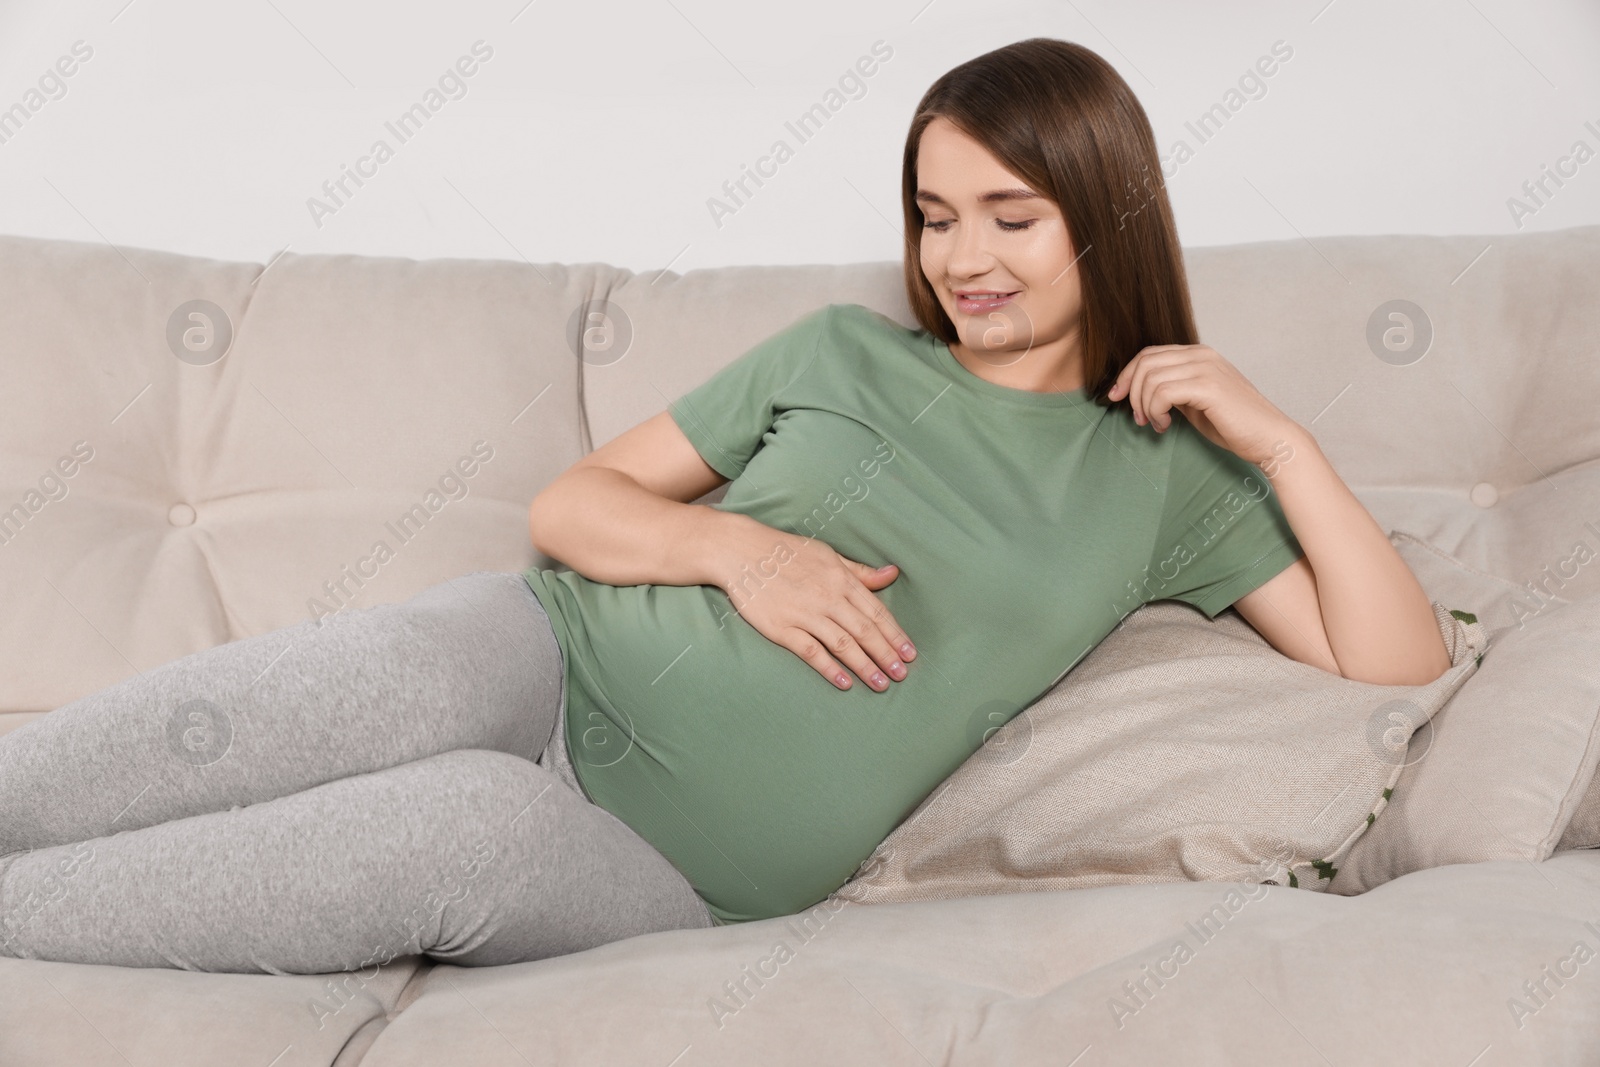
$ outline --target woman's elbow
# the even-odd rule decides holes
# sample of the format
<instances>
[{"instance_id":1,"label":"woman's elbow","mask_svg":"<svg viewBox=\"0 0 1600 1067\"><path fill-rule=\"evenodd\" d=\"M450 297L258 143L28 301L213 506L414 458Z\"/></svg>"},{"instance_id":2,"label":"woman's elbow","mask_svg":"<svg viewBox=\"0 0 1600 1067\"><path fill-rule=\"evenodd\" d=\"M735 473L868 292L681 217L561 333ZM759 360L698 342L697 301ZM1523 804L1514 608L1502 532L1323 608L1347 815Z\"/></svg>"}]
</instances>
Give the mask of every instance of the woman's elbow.
<instances>
[{"instance_id":1,"label":"woman's elbow","mask_svg":"<svg viewBox=\"0 0 1600 1067\"><path fill-rule=\"evenodd\" d=\"M1415 659L1373 667L1364 665L1360 668L1342 671L1342 676L1352 680L1379 685L1410 686L1423 686L1433 683L1450 670L1452 664L1441 640L1435 653L1423 659Z\"/></svg>"}]
</instances>

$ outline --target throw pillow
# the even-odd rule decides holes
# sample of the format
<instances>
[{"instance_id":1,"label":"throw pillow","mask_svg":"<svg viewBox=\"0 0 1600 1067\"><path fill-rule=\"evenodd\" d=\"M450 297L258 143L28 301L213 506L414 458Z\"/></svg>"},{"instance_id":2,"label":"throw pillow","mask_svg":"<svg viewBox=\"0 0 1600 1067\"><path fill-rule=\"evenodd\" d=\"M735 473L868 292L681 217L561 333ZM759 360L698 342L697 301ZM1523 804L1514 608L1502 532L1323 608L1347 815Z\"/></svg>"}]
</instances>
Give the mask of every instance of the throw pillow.
<instances>
[{"instance_id":1,"label":"throw pillow","mask_svg":"<svg viewBox=\"0 0 1600 1067\"><path fill-rule=\"evenodd\" d=\"M1134 611L1062 680L996 731L886 838L835 896L864 903L1191 880L1269 882L1323 891L1333 883L1352 845L1378 817L1403 767L1408 740L1474 672L1485 645L1483 629L1471 615L1433 605L1454 666L1425 686L1382 686L1352 681L1283 656L1233 610L1211 619L1183 602L1160 600Z\"/></svg>"},{"instance_id":2,"label":"throw pillow","mask_svg":"<svg viewBox=\"0 0 1600 1067\"><path fill-rule=\"evenodd\" d=\"M1592 774L1590 786L1580 801L1557 846L1556 851L1600 847L1600 770Z\"/></svg>"},{"instance_id":3,"label":"throw pillow","mask_svg":"<svg viewBox=\"0 0 1600 1067\"><path fill-rule=\"evenodd\" d=\"M1426 731L1412 738L1401 776L1384 817L1353 847L1334 892L1353 895L1415 870L1450 864L1516 859L1538 862L1558 849L1600 845L1600 811L1583 808L1600 764L1600 597L1526 607L1527 593L1508 582L1478 572L1408 534L1395 534L1396 547L1430 596L1450 595L1474 600L1497 621L1487 631L1489 648L1475 677L1455 695Z\"/></svg>"}]
</instances>

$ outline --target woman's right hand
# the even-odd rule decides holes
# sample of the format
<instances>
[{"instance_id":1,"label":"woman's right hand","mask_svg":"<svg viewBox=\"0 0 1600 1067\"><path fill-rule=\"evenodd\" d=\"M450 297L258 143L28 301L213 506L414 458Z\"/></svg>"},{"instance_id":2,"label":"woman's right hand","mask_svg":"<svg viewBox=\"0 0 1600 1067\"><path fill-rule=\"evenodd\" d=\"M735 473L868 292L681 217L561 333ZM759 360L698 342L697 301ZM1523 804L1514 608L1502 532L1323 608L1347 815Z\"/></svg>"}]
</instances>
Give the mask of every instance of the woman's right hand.
<instances>
[{"instance_id":1,"label":"woman's right hand","mask_svg":"<svg viewBox=\"0 0 1600 1067\"><path fill-rule=\"evenodd\" d=\"M723 565L732 578L719 582L738 614L771 641L790 650L838 688L847 690L852 684L840 661L876 691L888 689L889 679L903 680L908 672L904 664L916 657L910 638L874 593L892 583L900 572L891 564L880 570L842 556L823 540L789 534L743 516L748 522L740 524L725 546Z\"/></svg>"}]
</instances>

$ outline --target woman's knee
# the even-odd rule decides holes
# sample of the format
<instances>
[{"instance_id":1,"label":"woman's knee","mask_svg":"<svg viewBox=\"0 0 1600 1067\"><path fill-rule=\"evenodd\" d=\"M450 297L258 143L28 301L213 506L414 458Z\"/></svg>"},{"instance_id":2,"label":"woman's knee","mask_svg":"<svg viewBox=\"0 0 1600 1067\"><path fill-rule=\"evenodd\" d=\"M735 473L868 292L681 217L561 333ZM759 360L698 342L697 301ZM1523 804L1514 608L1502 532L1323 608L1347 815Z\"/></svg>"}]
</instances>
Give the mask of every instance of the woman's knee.
<instances>
[{"instance_id":1,"label":"woman's knee","mask_svg":"<svg viewBox=\"0 0 1600 1067\"><path fill-rule=\"evenodd\" d=\"M451 842L450 894L457 903L422 950L451 962L473 966L537 959L579 951L640 934L711 926L706 910L683 875L662 855L613 815L566 788L546 769L497 751L459 750L416 762L420 772L429 763L448 794L439 804L422 804L423 818L435 821L441 840Z\"/></svg>"},{"instance_id":2,"label":"woman's knee","mask_svg":"<svg viewBox=\"0 0 1600 1067\"><path fill-rule=\"evenodd\" d=\"M508 852L523 852L552 847L552 829L572 820L574 812L549 810L552 806L576 803L592 808L588 801L563 786L553 773L523 757L491 749L456 749L405 764L385 772L395 776L402 793L412 798L417 821L439 842L484 843L478 849L488 860Z\"/></svg>"}]
</instances>

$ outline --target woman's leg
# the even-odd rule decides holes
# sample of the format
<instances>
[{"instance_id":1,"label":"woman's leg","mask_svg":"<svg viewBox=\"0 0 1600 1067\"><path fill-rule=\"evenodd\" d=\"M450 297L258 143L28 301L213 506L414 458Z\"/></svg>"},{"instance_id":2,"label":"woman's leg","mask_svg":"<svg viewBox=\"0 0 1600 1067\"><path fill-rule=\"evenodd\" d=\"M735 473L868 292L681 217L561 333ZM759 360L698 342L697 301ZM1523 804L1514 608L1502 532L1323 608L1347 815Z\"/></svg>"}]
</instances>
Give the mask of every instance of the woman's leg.
<instances>
[{"instance_id":1,"label":"woman's leg","mask_svg":"<svg viewBox=\"0 0 1600 1067\"><path fill-rule=\"evenodd\" d=\"M67 844L276 798L351 775L367 773L456 749L490 749L536 760L550 739L563 692L560 647L538 600L520 574L482 571L431 586L402 603L350 611L193 653L77 700L0 738L0 854Z\"/></svg>"},{"instance_id":2,"label":"woman's leg","mask_svg":"<svg viewBox=\"0 0 1600 1067\"><path fill-rule=\"evenodd\" d=\"M331 973L379 966L397 956L421 952L461 966L505 964L571 953L643 933L713 925L704 904L668 860L614 816L560 784L552 773L520 757L483 750L459 750L325 784L279 799L0 859L0 955L71 962L280 974Z\"/></svg>"}]
</instances>

